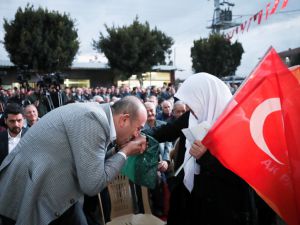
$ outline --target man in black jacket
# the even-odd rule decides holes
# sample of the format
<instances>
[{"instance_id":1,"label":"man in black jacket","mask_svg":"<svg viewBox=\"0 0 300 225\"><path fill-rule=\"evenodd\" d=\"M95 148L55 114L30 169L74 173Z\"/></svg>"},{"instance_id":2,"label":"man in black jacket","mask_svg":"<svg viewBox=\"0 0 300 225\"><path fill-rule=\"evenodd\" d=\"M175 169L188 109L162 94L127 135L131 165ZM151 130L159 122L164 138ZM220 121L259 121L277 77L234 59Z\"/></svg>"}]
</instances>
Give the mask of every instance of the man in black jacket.
<instances>
[{"instance_id":1,"label":"man in black jacket","mask_svg":"<svg viewBox=\"0 0 300 225\"><path fill-rule=\"evenodd\" d=\"M25 133L27 129L23 128L23 121L24 123L23 114L23 109L18 104L14 103L9 103L11 104L8 104L4 112L4 122L7 128L7 130L0 132L0 165L4 159L14 148L17 145L21 138Z\"/></svg>"}]
</instances>

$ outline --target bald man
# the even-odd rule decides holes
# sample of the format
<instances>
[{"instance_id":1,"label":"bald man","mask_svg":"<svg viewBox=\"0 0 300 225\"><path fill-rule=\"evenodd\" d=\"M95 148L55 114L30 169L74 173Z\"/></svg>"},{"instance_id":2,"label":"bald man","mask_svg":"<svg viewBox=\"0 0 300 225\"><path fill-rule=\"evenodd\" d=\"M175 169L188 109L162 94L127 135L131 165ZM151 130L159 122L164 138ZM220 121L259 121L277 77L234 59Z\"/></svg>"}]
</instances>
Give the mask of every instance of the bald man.
<instances>
[{"instance_id":1,"label":"bald man","mask_svg":"<svg viewBox=\"0 0 300 225\"><path fill-rule=\"evenodd\" d=\"M43 117L30 129L11 154L7 156L0 166L0 213L2 220L2 224L12 224L21 225L28 224L35 225L60 224L87 225L86 219L79 206L79 201L85 195L93 196L100 192L119 172L126 160L127 156L143 153L146 147L146 141L144 137L140 136L140 132L147 119L147 113L145 108L138 98L130 96L120 100L113 105L93 103L77 103L65 105L50 112ZM107 147L111 142L115 142L119 151L107 158Z\"/></svg>"}]
</instances>

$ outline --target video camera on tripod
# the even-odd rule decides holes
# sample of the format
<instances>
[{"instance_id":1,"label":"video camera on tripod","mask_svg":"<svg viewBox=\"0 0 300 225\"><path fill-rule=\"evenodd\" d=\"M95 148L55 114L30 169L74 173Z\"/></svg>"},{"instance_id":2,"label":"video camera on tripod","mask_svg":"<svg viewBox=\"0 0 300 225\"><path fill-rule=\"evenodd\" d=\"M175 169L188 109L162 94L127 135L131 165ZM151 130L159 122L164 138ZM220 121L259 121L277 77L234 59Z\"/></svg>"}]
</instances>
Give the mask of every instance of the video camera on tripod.
<instances>
[{"instance_id":1,"label":"video camera on tripod","mask_svg":"<svg viewBox=\"0 0 300 225\"><path fill-rule=\"evenodd\" d=\"M58 73L53 73L45 75L43 75L41 80L37 82L37 84L40 88L42 94L46 97L48 105L48 111L54 110L53 109L63 105L63 98L62 93L60 89L60 85L63 84L64 80L62 74Z\"/></svg>"}]
</instances>

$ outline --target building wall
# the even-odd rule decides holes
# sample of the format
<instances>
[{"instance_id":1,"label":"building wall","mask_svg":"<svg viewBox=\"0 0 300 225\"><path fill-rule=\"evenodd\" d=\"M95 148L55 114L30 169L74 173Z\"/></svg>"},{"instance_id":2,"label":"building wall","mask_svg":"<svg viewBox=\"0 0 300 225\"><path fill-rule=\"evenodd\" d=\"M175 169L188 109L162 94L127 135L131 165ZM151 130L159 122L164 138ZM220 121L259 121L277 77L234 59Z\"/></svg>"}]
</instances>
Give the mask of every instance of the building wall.
<instances>
[{"instance_id":1,"label":"building wall","mask_svg":"<svg viewBox=\"0 0 300 225\"><path fill-rule=\"evenodd\" d=\"M0 86L1 86L6 89L7 88L11 88L13 83L17 82L18 72L16 68L14 67L1 67L0 65L0 77L1 81Z\"/></svg>"},{"instance_id":2,"label":"building wall","mask_svg":"<svg viewBox=\"0 0 300 225\"><path fill-rule=\"evenodd\" d=\"M105 86L112 86L110 85L114 84L114 76L111 70L103 70L97 69L99 70L81 69L70 69L72 70L65 71L64 74L64 79L81 80L86 80L86 79L90 80L90 87Z\"/></svg>"},{"instance_id":3,"label":"building wall","mask_svg":"<svg viewBox=\"0 0 300 225\"><path fill-rule=\"evenodd\" d=\"M164 72L156 71L154 72L148 72L144 74L143 75L143 86L146 87L152 86L161 87L163 86L163 83L168 83L172 82L172 77L171 75L172 73L168 71L169 72L163 71ZM127 85L132 88L135 87L139 87L140 85L139 81L136 79L136 75L132 75L128 80L124 81L118 81L118 86L125 85Z\"/></svg>"},{"instance_id":4,"label":"building wall","mask_svg":"<svg viewBox=\"0 0 300 225\"><path fill-rule=\"evenodd\" d=\"M291 49L290 49L278 53L283 62L288 66L293 66L290 64L291 62L294 58L295 57L300 54L300 47L297 48Z\"/></svg>"},{"instance_id":5,"label":"building wall","mask_svg":"<svg viewBox=\"0 0 300 225\"><path fill-rule=\"evenodd\" d=\"M65 86L83 86L91 87L104 86L108 87L112 85L119 85L123 83L131 86L131 87L140 85L135 79L130 79L124 82L119 82L115 79L114 75L110 69L106 68L102 69L98 68L73 68L61 72L66 84ZM144 85L145 87L153 85L158 86L162 86L163 82L170 82L174 83L174 70L170 71L157 71L145 74L145 80ZM1 86L5 89L12 88L15 86L19 86L18 79L18 72L15 66L0 66L0 78L2 82ZM34 85L41 79L35 75L31 75L31 79L29 81L30 86L34 87Z\"/></svg>"},{"instance_id":6,"label":"building wall","mask_svg":"<svg viewBox=\"0 0 300 225\"><path fill-rule=\"evenodd\" d=\"M76 81L85 80L89 80L90 87L103 86L109 86L113 84L114 78L114 77L111 71L106 69L107 70L93 69L94 70L86 69L73 69L71 70L67 70L62 73L65 80L67 79L69 80ZM17 86L18 80L18 72L15 67L0 67L0 78L2 82L1 86L6 89L8 88L12 88L13 86ZM30 85L35 83L41 78L37 77L39 76L31 75L31 79L29 81ZM79 86L75 84L74 84L74 86Z\"/></svg>"}]
</instances>

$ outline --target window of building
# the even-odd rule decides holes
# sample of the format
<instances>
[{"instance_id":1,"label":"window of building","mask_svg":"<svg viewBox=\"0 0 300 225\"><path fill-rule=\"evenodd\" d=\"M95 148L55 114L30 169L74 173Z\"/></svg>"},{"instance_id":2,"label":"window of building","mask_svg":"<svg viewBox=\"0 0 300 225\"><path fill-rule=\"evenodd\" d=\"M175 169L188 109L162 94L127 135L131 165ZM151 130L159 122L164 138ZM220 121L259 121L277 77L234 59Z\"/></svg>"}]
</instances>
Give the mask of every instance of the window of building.
<instances>
[{"instance_id":1,"label":"window of building","mask_svg":"<svg viewBox=\"0 0 300 225\"><path fill-rule=\"evenodd\" d=\"M88 79L65 79L64 82L65 87L88 87L89 89L90 85L90 80Z\"/></svg>"}]
</instances>

